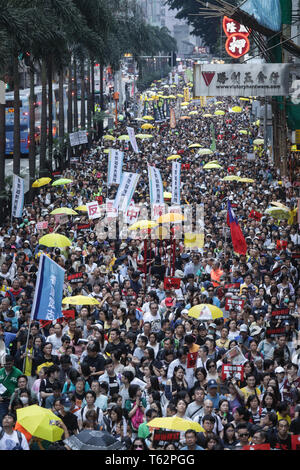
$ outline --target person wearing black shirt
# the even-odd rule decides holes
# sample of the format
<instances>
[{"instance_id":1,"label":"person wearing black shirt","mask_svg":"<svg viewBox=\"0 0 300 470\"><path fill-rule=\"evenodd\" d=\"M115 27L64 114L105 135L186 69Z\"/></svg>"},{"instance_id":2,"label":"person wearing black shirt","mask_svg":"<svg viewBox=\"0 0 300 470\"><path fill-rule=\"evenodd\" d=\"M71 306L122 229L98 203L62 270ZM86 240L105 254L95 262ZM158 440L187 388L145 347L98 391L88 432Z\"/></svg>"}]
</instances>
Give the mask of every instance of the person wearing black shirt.
<instances>
[{"instance_id":1,"label":"person wearing black shirt","mask_svg":"<svg viewBox=\"0 0 300 470\"><path fill-rule=\"evenodd\" d=\"M39 392L42 399L42 406L45 407L46 402L46 398L53 395L53 390L56 385L60 386L58 379L59 367L55 365L52 365L47 369L45 374L46 378L41 381L40 386Z\"/></svg>"},{"instance_id":2,"label":"person wearing black shirt","mask_svg":"<svg viewBox=\"0 0 300 470\"><path fill-rule=\"evenodd\" d=\"M111 354L113 352L117 350L120 350L122 354L126 355L127 351L126 346L123 341L120 340L120 331L115 328L110 331L110 338L111 342L107 345L105 349L105 353Z\"/></svg>"},{"instance_id":3,"label":"person wearing black shirt","mask_svg":"<svg viewBox=\"0 0 300 470\"><path fill-rule=\"evenodd\" d=\"M154 263L150 268L150 274L153 276L157 276L160 281L163 281L164 279L166 268L161 262L161 258L159 256L155 256Z\"/></svg>"},{"instance_id":4,"label":"person wearing black shirt","mask_svg":"<svg viewBox=\"0 0 300 470\"><path fill-rule=\"evenodd\" d=\"M76 434L79 429L78 426L77 416L70 411L71 403L69 399L67 398L57 398L54 402L53 408L58 417L61 418L61 419L67 428L70 435Z\"/></svg>"},{"instance_id":5,"label":"person wearing black shirt","mask_svg":"<svg viewBox=\"0 0 300 470\"><path fill-rule=\"evenodd\" d=\"M289 432L289 425L287 420L283 419L281 419L278 423L277 428L277 432L271 437L270 441L270 445L272 449L287 450L291 450L291 435Z\"/></svg>"},{"instance_id":6,"label":"person wearing black shirt","mask_svg":"<svg viewBox=\"0 0 300 470\"><path fill-rule=\"evenodd\" d=\"M82 362L86 364L90 367L92 377L93 376L98 377L102 375L103 375L105 368L105 359L102 354L99 353L99 347L100 346L95 343L87 345L87 356L85 356Z\"/></svg>"}]
</instances>

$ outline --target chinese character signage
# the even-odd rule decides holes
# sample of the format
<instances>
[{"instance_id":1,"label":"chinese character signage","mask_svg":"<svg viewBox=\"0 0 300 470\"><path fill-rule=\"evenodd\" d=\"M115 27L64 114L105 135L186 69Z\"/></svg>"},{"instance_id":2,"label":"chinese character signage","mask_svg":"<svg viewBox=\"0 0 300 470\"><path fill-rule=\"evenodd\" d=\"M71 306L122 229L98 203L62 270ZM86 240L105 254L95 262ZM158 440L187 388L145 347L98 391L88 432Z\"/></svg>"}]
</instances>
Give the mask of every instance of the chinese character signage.
<instances>
[{"instance_id":1,"label":"chinese character signage","mask_svg":"<svg viewBox=\"0 0 300 470\"><path fill-rule=\"evenodd\" d=\"M172 162L172 204L180 204L180 181L181 167L181 163L177 162Z\"/></svg>"},{"instance_id":2,"label":"chinese character signage","mask_svg":"<svg viewBox=\"0 0 300 470\"><path fill-rule=\"evenodd\" d=\"M24 197L24 179L23 179L17 175L14 174L13 177L12 203L12 211L11 215L12 217L21 218L23 213Z\"/></svg>"},{"instance_id":3,"label":"chinese character signage","mask_svg":"<svg viewBox=\"0 0 300 470\"><path fill-rule=\"evenodd\" d=\"M136 140L134 128L130 127L127 127L127 131L130 139L130 142L134 152L136 153L140 152L139 151Z\"/></svg>"},{"instance_id":4,"label":"chinese character signage","mask_svg":"<svg viewBox=\"0 0 300 470\"><path fill-rule=\"evenodd\" d=\"M259 97L270 96L287 96L289 93L288 82L289 84L289 64L257 64L253 65L243 64L194 64L194 98L198 98L201 96L238 96L242 97L255 96Z\"/></svg>"},{"instance_id":5,"label":"chinese character signage","mask_svg":"<svg viewBox=\"0 0 300 470\"><path fill-rule=\"evenodd\" d=\"M98 201L95 201L91 202L86 204L86 205L88 212L88 216L89 220L92 220L101 216L101 213L100 208L98 204Z\"/></svg>"},{"instance_id":6,"label":"chinese character signage","mask_svg":"<svg viewBox=\"0 0 300 470\"><path fill-rule=\"evenodd\" d=\"M122 170L124 154L123 152L116 149L110 148L109 154L108 165L108 185L115 184L120 184L122 174Z\"/></svg>"},{"instance_id":7,"label":"chinese character signage","mask_svg":"<svg viewBox=\"0 0 300 470\"><path fill-rule=\"evenodd\" d=\"M150 193L150 198L151 204L161 204L164 202L163 191L163 185L161 175L159 170L155 167L154 166L148 165L148 174Z\"/></svg>"},{"instance_id":8,"label":"chinese character signage","mask_svg":"<svg viewBox=\"0 0 300 470\"><path fill-rule=\"evenodd\" d=\"M249 32L245 26L232 19L225 16L223 19L223 28L225 33L227 37L227 40L225 45L226 51L231 57L237 59L249 52L250 47L250 43L248 37L251 31L250 29Z\"/></svg>"},{"instance_id":9,"label":"chinese character signage","mask_svg":"<svg viewBox=\"0 0 300 470\"><path fill-rule=\"evenodd\" d=\"M139 174L133 173L123 172L121 181L114 203L114 208L126 212L133 196L134 192L140 176Z\"/></svg>"},{"instance_id":10,"label":"chinese character signage","mask_svg":"<svg viewBox=\"0 0 300 470\"><path fill-rule=\"evenodd\" d=\"M237 380L242 381L244 380L244 368L242 364L235 364L237 365L231 364L222 364L222 380L225 381L229 379L234 378Z\"/></svg>"}]
</instances>

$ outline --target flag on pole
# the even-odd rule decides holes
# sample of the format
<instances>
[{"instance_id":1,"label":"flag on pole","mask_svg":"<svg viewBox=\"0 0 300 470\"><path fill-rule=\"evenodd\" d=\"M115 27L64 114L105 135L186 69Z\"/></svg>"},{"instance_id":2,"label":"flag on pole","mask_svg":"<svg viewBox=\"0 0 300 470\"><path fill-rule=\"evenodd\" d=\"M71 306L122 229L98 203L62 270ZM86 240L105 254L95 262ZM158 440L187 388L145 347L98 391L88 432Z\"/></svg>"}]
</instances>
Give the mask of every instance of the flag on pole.
<instances>
[{"instance_id":1,"label":"flag on pole","mask_svg":"<svg viewBox=\"0 0 300 470\"><path fill-rule=\"evenodd\" d=\"M31 320L39 320L54 321L63 316L62 311L62 304L65 270L50 258L43 253L40 257L39 266L31 315Z\"/></svg>"},{"instance_id":2,"label":"flag on pole","mask_svg":"<svg viewBox=\"0 0 300 470\"><path fill-rule=\"evenodd\" d=\"M124 152L120 151L116 149L111 148L109 149L108 168L108 185L115 184L120 184L122 173L123 160L124 156Z\"/></svg>"},{"instance_id":3,"label":"flag on pole","mask_svg":"<svg viewBox=\"0 0 300 470\"><path fill-rule=\"evenodd\" d=\"M172 161L172 204L180 204L180 183L181 167L181 163Z\"/></svg>"},{"instance_id":4,"label":"flag on pole","mask_svg":"<svg viewBox=\"0 0 300 470\"><path fill-rule=\"evenodd\" d=\"M130 127L127 127L127 131L130 139L130 141L132 148L135 153L139 153L138 145L137 144L135 134L134 128Z\"/></svg>"},{"instance_id":5,"label":"flag on pole","mask_svg":"<svg viewBox=\"0 0 300 470\"><path fill-rule=\"evenodd\" d=\"M23 213L24 199L24 179L14 174L13 177L12 203L12 208L11 217L20 218L22 218Z\"/></svg>"},{"instance_id":6,"label":"flag on pole","mask_svg":"<svg viewBox=\"0 0 300 470\"><path fill-rule=\"evenodd\" d=\"M140 176L140 174L135 173L123 172L122 177L114 203L114 208L126 212L131 201Z\"/></svg>"},{"instance_id":7,"label":"flag on pole","mask_svg":"<svg viewBox=\"0 0 300 470\"><path fill-rule=\"evenodd\" d=\"M151 205L154 204L161 204L164 202L163 191L163 186L162 179L160 171L156 167L149 165L148 166L148 174L150 193L150 199Z\"/></svg>"},{"instance_id":8,"label":"flag on pole","mask_svg":"<svg viewBox=\"0 0 300 470\"><path fill-rule=\"evenodd\" d=\"M227 225L230 227L231 235L232 242L234 251L239 254L246 255L247 249L247 245L241 229L238 223L237 219L231 206L231 204L229 200L228 202L227 221Z\"/></svg>"}]
</instances>

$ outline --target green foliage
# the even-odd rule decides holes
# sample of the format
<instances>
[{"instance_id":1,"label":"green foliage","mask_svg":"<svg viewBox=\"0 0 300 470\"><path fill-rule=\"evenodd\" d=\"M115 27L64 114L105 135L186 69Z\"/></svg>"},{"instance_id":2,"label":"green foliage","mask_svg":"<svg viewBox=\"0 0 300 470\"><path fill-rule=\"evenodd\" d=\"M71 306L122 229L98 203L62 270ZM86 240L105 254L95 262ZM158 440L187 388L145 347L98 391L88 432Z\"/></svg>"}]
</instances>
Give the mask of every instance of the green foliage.
<instances>
[{"instance_id":1,"label":"green foliage","mask_svg":"<svg viewBox=\"0 0 300 470\"><path fill-rule=\"evenodd\" d=\"M218 52L218 44L217 42L220 37L221 19L219 18L205 18L199 15L201 4L196 0L166 0L166 2L172 9L179 10L175 18L186 20L193 28L192 33L193 35L202 37L206 45L210 47L212 52ZM241 2L238 0L227 0L227 2L233 5L237 5ZM216 4L215 0L210 0L209 4Z\"/></svg>"}]
</instances>

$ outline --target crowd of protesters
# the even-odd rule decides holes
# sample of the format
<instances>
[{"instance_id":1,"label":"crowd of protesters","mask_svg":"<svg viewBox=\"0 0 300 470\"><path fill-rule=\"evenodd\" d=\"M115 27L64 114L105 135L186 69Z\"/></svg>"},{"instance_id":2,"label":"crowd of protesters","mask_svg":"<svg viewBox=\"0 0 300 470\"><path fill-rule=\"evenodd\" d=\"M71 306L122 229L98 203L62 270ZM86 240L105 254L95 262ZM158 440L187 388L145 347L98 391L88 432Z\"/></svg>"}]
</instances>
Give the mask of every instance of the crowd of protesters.
<instances>
[{"instance_id":1,"label":"crowd of protesters","mask_svg":"<svg viewBox=\"0 0 300 470\"><path fill-rule=\"evenodd\" d=\"M204 108L192 101L185 112L189 119L177 119L176 128L171 130L168 122L154 123L153 138L138 141L140 153L134 153L128 141L95 141L91 149L78 152L63 176L72 178L73 184L54 187L47 185L37 190L32 204L25 206L23 219L7 219L0 229L0 389L0 450L18 449L50 449L52 443L15 431L17 409L34 404L50 409L61 418L65 438L86 429L105 430L123 442L126 449L209 450L240 449L253 445L270 444L270 449L291 450L293 435L300 435L300 337L299 232L296 220L278 219L264 213L273 200L294 209L297 204L296 189L282 181L268 154L253 146L254 139L261 136L261 129L251 116L251 103L234 98L221 98L223 103L216 105L217 99L208 100ZM171 164L166 157L177 153L185 166L181 173L181 202L188 205L204 204L204 247L190 249L181 238L176 241L174 278L180 279L180 286L165 288L164 279L172 274L173 244L168 240L151 239L146 254L141 236L111 239L108 227L106 240L95 228L99 220L90 221L85 213L70 217L60 226L50 212L57 207L76 208L101 196L103 204L116 196L117 186L107 186L107 154L103 151L110 146L124 150L124 170L141 174L133 199L150 210L147 163L160 169L166 192L171 190ZM30 320L40 254L44 252L65 269L64 296L81 295L95 297L100 305L68 307L64 317L55 323ZM188 428L175 442L154 441L155 430L147 424L156 417L178 417L202 425L201 433ZM231 203L247 243L247 255L239 255L233 251L229 229L226 220L228 199ZM189 316L189 309L197 304L210 304L223 309L224 317L204 322ZM227 353L237 346L243 359L243 375L224 377L222 365L229 362ZM38 243L42 235L55 231L66 236L73 242L70 248L48 248ZM199 156L196 150L188 147L196 142L210 149L212 122L215 130L216 150L213 155ZM142 121L127 117L126 122L120 122L112 134L116 137L127 133L126 126L130 125L139 133ZM234 297L244 301L241 308L239 303L226 310L227 284L239 285ZM252 183L221 181L225 176L233 174L253 179ZM222 169L204 170L203 165L214 158ZM272 318L272 311L287 310L284 320ZM182 78L177 87L169 88L169 93L181 93L184 85ZM229 113L229 109L236 104L243 106L242 114ZM189 354L197 352L197 360L193 367L189 367ZM48 222L47 230L37 230L37 222ZM214 116L215 109L225 110L225 116ZM249 218L251 210L259 214L256 218ZM75 283L71 275L81 273ZM282 333L269 334L272 327ZM198 114L188 116L190 110L197 110Z\"/></svg>"}]
</instances>

